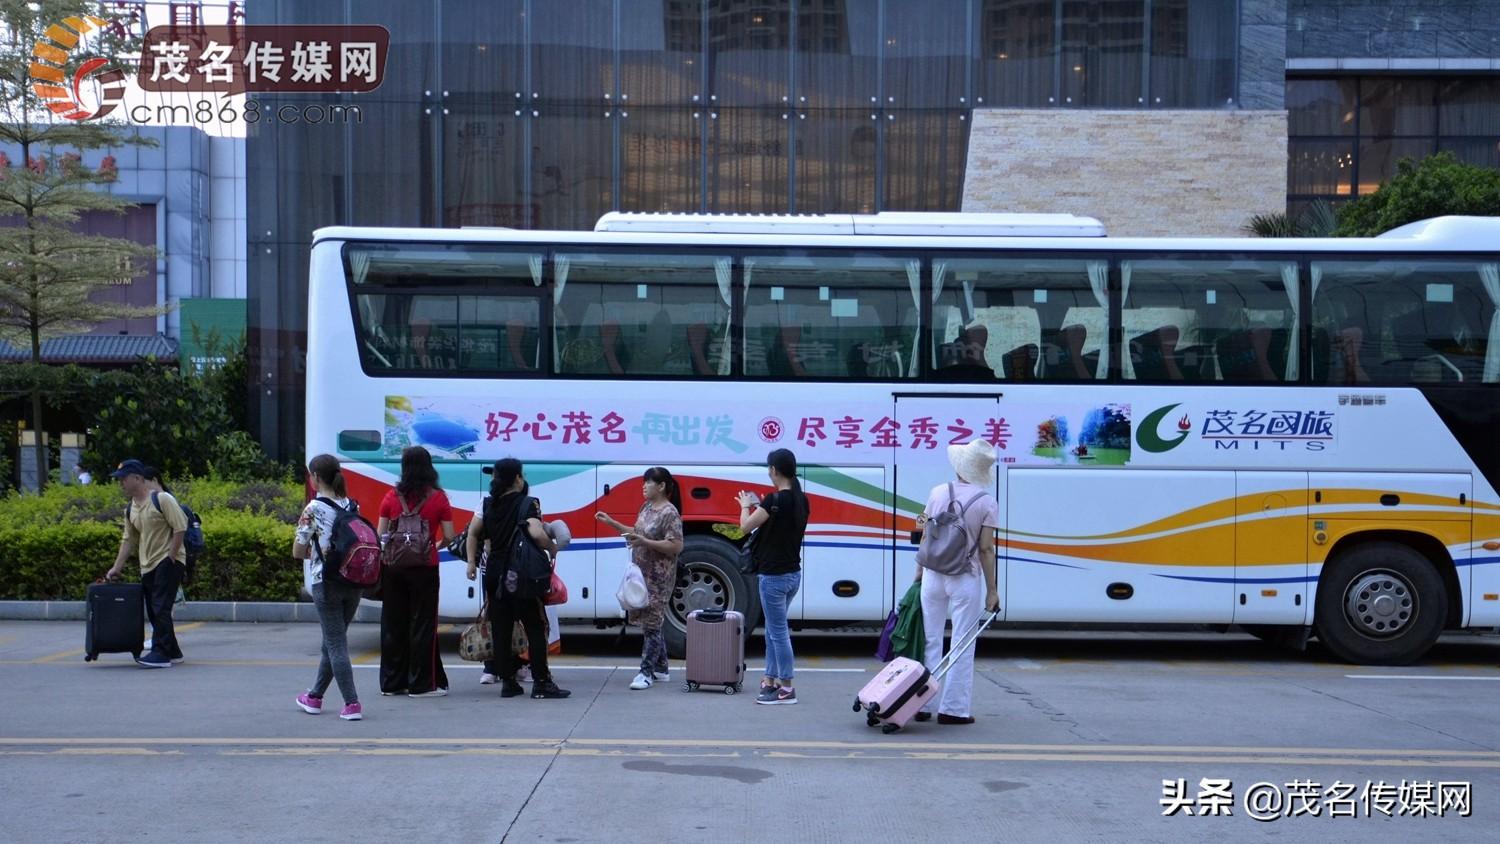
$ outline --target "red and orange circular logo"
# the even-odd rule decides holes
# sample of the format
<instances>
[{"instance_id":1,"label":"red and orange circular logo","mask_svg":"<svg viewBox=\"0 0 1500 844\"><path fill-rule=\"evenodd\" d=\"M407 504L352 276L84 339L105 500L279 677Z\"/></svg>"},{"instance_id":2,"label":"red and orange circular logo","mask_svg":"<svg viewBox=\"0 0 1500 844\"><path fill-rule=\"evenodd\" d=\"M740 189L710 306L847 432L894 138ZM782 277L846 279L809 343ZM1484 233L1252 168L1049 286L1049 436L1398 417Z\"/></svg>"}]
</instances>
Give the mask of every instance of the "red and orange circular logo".
<instances>
[{"instance_id":1,"label":"red and orange circular logo","mask_svg":"<svg viewBox=\"0 0 1500 844\"><path fill-rule=\"evenodd\" d=\"M126 83L124 72L118 68L108 67L109 59L96 57L85 61L69 79L66 68L69 57L88 34L109 24L106 20L93 16L67 17L62 23L51 25L33 47L30 71L33 91L47 108L66 119L81 121L106 116L123 100ZM83 85L91 79L98 84L98 105L93 107L84 102Z\"/></svg>"}]
</instances>

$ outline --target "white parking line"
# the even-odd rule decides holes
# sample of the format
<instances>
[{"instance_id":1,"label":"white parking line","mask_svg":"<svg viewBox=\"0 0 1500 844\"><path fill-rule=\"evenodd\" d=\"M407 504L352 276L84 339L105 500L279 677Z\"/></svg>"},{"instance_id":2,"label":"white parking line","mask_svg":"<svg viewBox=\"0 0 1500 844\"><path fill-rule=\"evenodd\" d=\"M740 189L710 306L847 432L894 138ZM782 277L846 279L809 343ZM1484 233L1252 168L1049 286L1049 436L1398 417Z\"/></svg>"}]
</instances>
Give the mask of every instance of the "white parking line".
<instances>
[{"instance_id":1,"label":"white parking line","mask_svg":"<svg viewBox=\"0 0 1500 844\"><path fill-rule=\"evenodd\" d=\"M559 670L636 670L640 667L638 663L627 665L572 664L549 661L550 666ZM799 668L796 673L869 673L866 669L856 668ZM483 666L476 664L462 664L450 665L445 663L444 670L482 670ZM356 663L353 668L378 669L380 665ZM764 670L764 666L747 665L747 673Z\"/></svg>"},{"instance_id":2,"label":"white parking line","mask_svg":"<svg viewBox=\"0 0 1500 844\"><path fill-rule=\"evenodd\" d=\"M1406 680L1465 681L1500 681L1500 676L1482 676L1460 675L1449 676L1441 675L1405 675L1383 674L1370 675L1352 674L1346 674L1345 677L1351 679Z\"/></svg>"}]
</instances>

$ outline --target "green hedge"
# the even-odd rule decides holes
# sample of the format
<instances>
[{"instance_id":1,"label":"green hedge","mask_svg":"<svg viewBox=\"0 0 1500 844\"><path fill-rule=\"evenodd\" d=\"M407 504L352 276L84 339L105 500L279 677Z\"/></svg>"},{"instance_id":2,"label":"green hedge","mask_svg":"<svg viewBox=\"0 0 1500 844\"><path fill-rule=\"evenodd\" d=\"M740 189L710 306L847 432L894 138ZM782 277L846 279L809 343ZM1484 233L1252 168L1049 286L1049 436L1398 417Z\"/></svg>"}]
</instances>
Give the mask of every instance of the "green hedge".
<instances>
[{"instance_id":1,"label":"green hedge","mask_svg":"<svg viewBox=\"0 0 1500 844\"><path fill-rule=\"evenodd\" d=\"M81 600L87 586L105 572L116 556L121 536L124 500L117 485L101 484L82 487L51 487L42 495L11 495L0 499L0 600ZM203 519L207 550L198 562L197 577L187 590L190 600L297 601L303 566L290 556L296 518L302 506L302 489L293 485L197 480L174 485L174 489ZM133 559L125 570L133 579L139 570Z\"/></svg>"}]
</instances>

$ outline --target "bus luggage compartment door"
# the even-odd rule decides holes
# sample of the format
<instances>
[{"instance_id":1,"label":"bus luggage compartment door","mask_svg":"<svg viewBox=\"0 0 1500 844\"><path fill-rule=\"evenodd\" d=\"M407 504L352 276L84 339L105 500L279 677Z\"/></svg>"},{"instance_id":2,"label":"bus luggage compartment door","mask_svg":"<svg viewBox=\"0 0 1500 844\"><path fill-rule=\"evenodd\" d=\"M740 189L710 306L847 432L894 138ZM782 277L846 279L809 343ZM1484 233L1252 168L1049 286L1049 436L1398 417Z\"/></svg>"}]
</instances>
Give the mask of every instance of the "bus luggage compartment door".
<instances>
[{"instance_id":1,"label":"bus luggage compartment door","mask_svg":"<svg viewBox=\"0 0 1500 844\"><path fill-rule=\"evenodd\" d=\"M1312 617L1309 596L1305 526L1307 515L1307 472L1237 472L1237 495L1235 501L1235 567L1234 620L1235 624L1303 625Z\"/></svg>"},{"instance_id":2,"label":"bus luggage compartment door","mask_svg":"<svg viewBox=\"0 0 1500 844\"><path fill-rule=\"evenodd\" d=\"M1011 468L1007 472L1006 504L1007 522L1003 547L1005 582L1001 600L1008 601L1008 621L1049 621L1172 623L1229 623L1233 614L1234 532L1232 502L1235 491L1234 472L1095 468Z\"/></svg>"},{"instance_id":3,"label":"bus luggage compartment door","mask_svg":"<svg viewBox=\"0 0 1500 844\"><path fill-rule=\"evenodd\" d=\"M881 618L890 602L891 549L888 526L891 495L887 490L884 467L837 467L809 466L803 469L804 490L812 498L812 510L803 546L803 582L798 596L806 620L875 620Z\"/></svg>"}]
</instances>

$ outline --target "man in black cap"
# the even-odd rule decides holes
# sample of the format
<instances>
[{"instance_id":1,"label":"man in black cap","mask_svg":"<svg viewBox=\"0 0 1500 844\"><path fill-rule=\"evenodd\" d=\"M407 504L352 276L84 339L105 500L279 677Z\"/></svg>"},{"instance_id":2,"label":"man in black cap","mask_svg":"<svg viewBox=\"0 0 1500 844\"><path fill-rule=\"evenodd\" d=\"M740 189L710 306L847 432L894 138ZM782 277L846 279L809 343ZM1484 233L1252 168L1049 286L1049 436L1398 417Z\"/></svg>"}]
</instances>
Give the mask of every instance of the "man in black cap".
<instances>
[{"instance_id":1,"label":"man in black cap","mask_svg":"<svg viewBox=\"0 0 1500 844\"><path fill-rule=\"evenodd\" d=\"M186 569L184 542L188 523L180 505L169 492L154 492L147 480L150 471L140 460L128 459L119 464L111 476L119 481L122 490L130 500L126 510L124 531L117 559L105 577L110 580L118 579L131 553L138 552L146 612L153 629L151 651L136 661L144 668L168 668L184 659L174 631L172 615L175 598Z\"/></svg>"}]
</instances>

